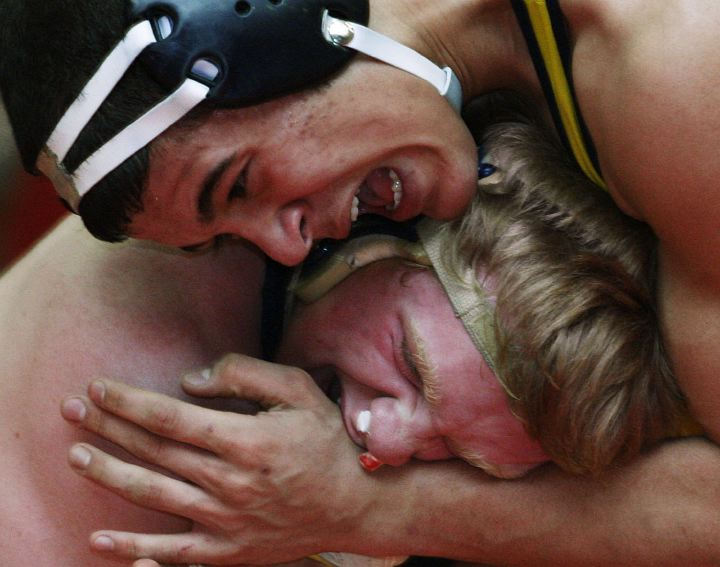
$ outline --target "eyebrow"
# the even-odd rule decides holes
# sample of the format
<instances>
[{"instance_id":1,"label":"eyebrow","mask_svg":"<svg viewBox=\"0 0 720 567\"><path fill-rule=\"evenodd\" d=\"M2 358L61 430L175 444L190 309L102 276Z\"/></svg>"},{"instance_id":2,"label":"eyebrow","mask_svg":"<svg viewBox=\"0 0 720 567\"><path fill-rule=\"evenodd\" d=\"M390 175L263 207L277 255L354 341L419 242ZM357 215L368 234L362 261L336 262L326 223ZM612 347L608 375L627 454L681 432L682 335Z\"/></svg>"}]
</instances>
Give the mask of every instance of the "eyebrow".
<instances>
[{"instance_id":1,"label":"eyebrow","mask_svg":"<svg viewBox=\"0 0 720 567\"><path fill-rule=\"evenodd\" d=\"M213 196L223 175L230 165L232 161L232 157L228 157L216 165L206 176L202 184L202 188L198 196L197 203L198 217L202 223L207 224L214 220L215 213L213 205Z\"/></svg>"},{"instance_id":2,"label":"eyebrow","mask_svg":"<svg viewBox=\"0 0 720 567\"><path fill-rule=\"evenodd\" d=\"M441 398L436 366L432 364L428 356L425 342L420 336L413 324L410 321L407 326L406 335L406 339L403 346L403 355L411 369L419 380L421 385L423 396L430 404L436 406L440 404Z\"/></svg>"}]
</instances>

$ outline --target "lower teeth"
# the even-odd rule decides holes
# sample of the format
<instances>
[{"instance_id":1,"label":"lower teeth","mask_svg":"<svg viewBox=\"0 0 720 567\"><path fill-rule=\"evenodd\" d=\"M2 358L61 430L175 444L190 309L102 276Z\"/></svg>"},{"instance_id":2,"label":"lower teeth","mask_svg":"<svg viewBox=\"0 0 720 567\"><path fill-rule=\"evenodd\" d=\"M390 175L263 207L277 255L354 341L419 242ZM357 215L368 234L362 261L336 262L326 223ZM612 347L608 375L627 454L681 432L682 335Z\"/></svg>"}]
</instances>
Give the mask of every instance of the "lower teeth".
<instances>
[{"instance_id":1,"label":"lower teeth","mask_svg":"<svg viewBox=\"0 0 720 567\"><path fill-rule=\"evenodd\" d=\"M395 171L391 169L389 172L389 175L392 180L393 204L386 206L386 210L393 211L397 209L402 199L403 195L403 188L402 183L399 177Z\"/></svg>"}]
</instances>

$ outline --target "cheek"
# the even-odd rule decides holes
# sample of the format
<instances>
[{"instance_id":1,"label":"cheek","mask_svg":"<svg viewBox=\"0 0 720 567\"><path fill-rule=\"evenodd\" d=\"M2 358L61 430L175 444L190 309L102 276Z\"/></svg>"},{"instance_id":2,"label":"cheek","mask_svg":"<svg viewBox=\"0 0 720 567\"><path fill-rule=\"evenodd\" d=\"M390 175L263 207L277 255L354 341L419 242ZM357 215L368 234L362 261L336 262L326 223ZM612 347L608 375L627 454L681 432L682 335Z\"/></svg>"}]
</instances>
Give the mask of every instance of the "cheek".
<instances>
[{"instance_id":1,"label":"cheek","mask_svg":"<svg viewBox=\"0 0 720 567\"><path fill-rule=\"evenodd\" d=\"M322 301L308 305L304 305L297 308L283 336L277 358L279 362L289 363L308 368L320 364L336 364L342 348L351 338L361 334L356 324L359 320L356 306Z\"/></svg>"}]
</instances>

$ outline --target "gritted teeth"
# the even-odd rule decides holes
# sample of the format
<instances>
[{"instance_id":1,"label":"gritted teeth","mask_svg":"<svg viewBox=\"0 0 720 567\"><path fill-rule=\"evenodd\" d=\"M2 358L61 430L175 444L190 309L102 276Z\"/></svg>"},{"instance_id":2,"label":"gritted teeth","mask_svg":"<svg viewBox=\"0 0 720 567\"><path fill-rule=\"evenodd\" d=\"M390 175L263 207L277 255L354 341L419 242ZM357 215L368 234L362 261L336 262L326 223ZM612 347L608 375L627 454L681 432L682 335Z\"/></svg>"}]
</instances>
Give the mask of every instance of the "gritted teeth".
<instances>
[{"instance_id":1,"label":"gritted teeth","mask_svg":"<svg viewBox=\"0 0 720 567\"><path fill-rule=\"evenodd\" d=\"M359 215L359 206L360 202L358 197L357 195L353 197L353 199L350 217L351 218L351 222L355 222L357 219Z\"/></svg>"},{"instance_id":2,"label":"gritted teeth","mask_svg":"<svg viewBox=\"0 0 720 567\"><path fill-rule=\"evenodd\" d=\"M397 209L402 199L403 195L403 187L402 182L397 173L392 169L390 169L388 174L392 182L393 201L393 205L386 205L386 210L393 211Z\"/></svg>"},{"instance_id":3,"label":"gritted teeth","mask_svg":"<svg viewBox=\"0 0 720 567\"><path fill-rule=\"evenodd\" d=\"M357 204L354 200L350 216L354 218L355 203L358 207L358 215L368 212L394 211L401 205L404 190L402 180L396 171L390 168L384 167L373 170L363 182L356 192Z\"/></svg>"},{"instance_id":4,"label":"gritted teeth","mask_svg":"<svg viewBox=\"0 0 720 567\"><path fill-rule=\"evenodd\" d=\"M355 423L357 431L363 434L368 435L372 416L370 410L365 410L360 412L359 412L356 418L356 423Z\"/></svg>"}]
</instances>

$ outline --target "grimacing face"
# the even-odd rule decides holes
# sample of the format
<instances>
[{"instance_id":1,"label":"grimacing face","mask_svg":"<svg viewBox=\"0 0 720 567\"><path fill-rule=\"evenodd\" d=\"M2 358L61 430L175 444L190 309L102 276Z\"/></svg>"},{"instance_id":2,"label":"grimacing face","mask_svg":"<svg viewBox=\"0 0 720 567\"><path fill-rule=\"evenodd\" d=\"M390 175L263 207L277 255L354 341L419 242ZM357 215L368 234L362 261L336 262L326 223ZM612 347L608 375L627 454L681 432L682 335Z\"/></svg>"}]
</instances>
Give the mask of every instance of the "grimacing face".
<instances>
[{"instance_id":1,"label":"grimacing face","mask_svg":"<svg viewBox=\"0 0 720 567\"><path fill-rule=\"evenodd\" d=\"M334 373L341 388L340 404L346 428L353 441L387 464L402 465L410 459L435 460L460 457L498 476L517 476L548 459L537 442L528 436L519 420L511 413L501 386L454 313L445 292L433 272L394 259L376 262L357 271L314 303L296 306L278 353L278 361L308 369L314 376ZM367 433L358 424L358 415L366 410L372 415Z\"/></svg>"},{"instance_id":2,"label":"grimacing face","mask_svg":"<svg viewBox=\"0 0 720 567\"><path fill-rule=\"evenodd\" d=\"M209 119L190 131L175 127L153 143L143 211L132 219L129 236L181 247L201 245L220 235L233 235L253 242L274 259L289 266L301 262L316 239L347 237L352 218L368 211L401 221L422 213L438 219L458 216L473 196L477 174L475 143L460 117L430 85L400 70L360 57L327 86L250 107L215 111Z\"/></svg>"}]
</instances>

